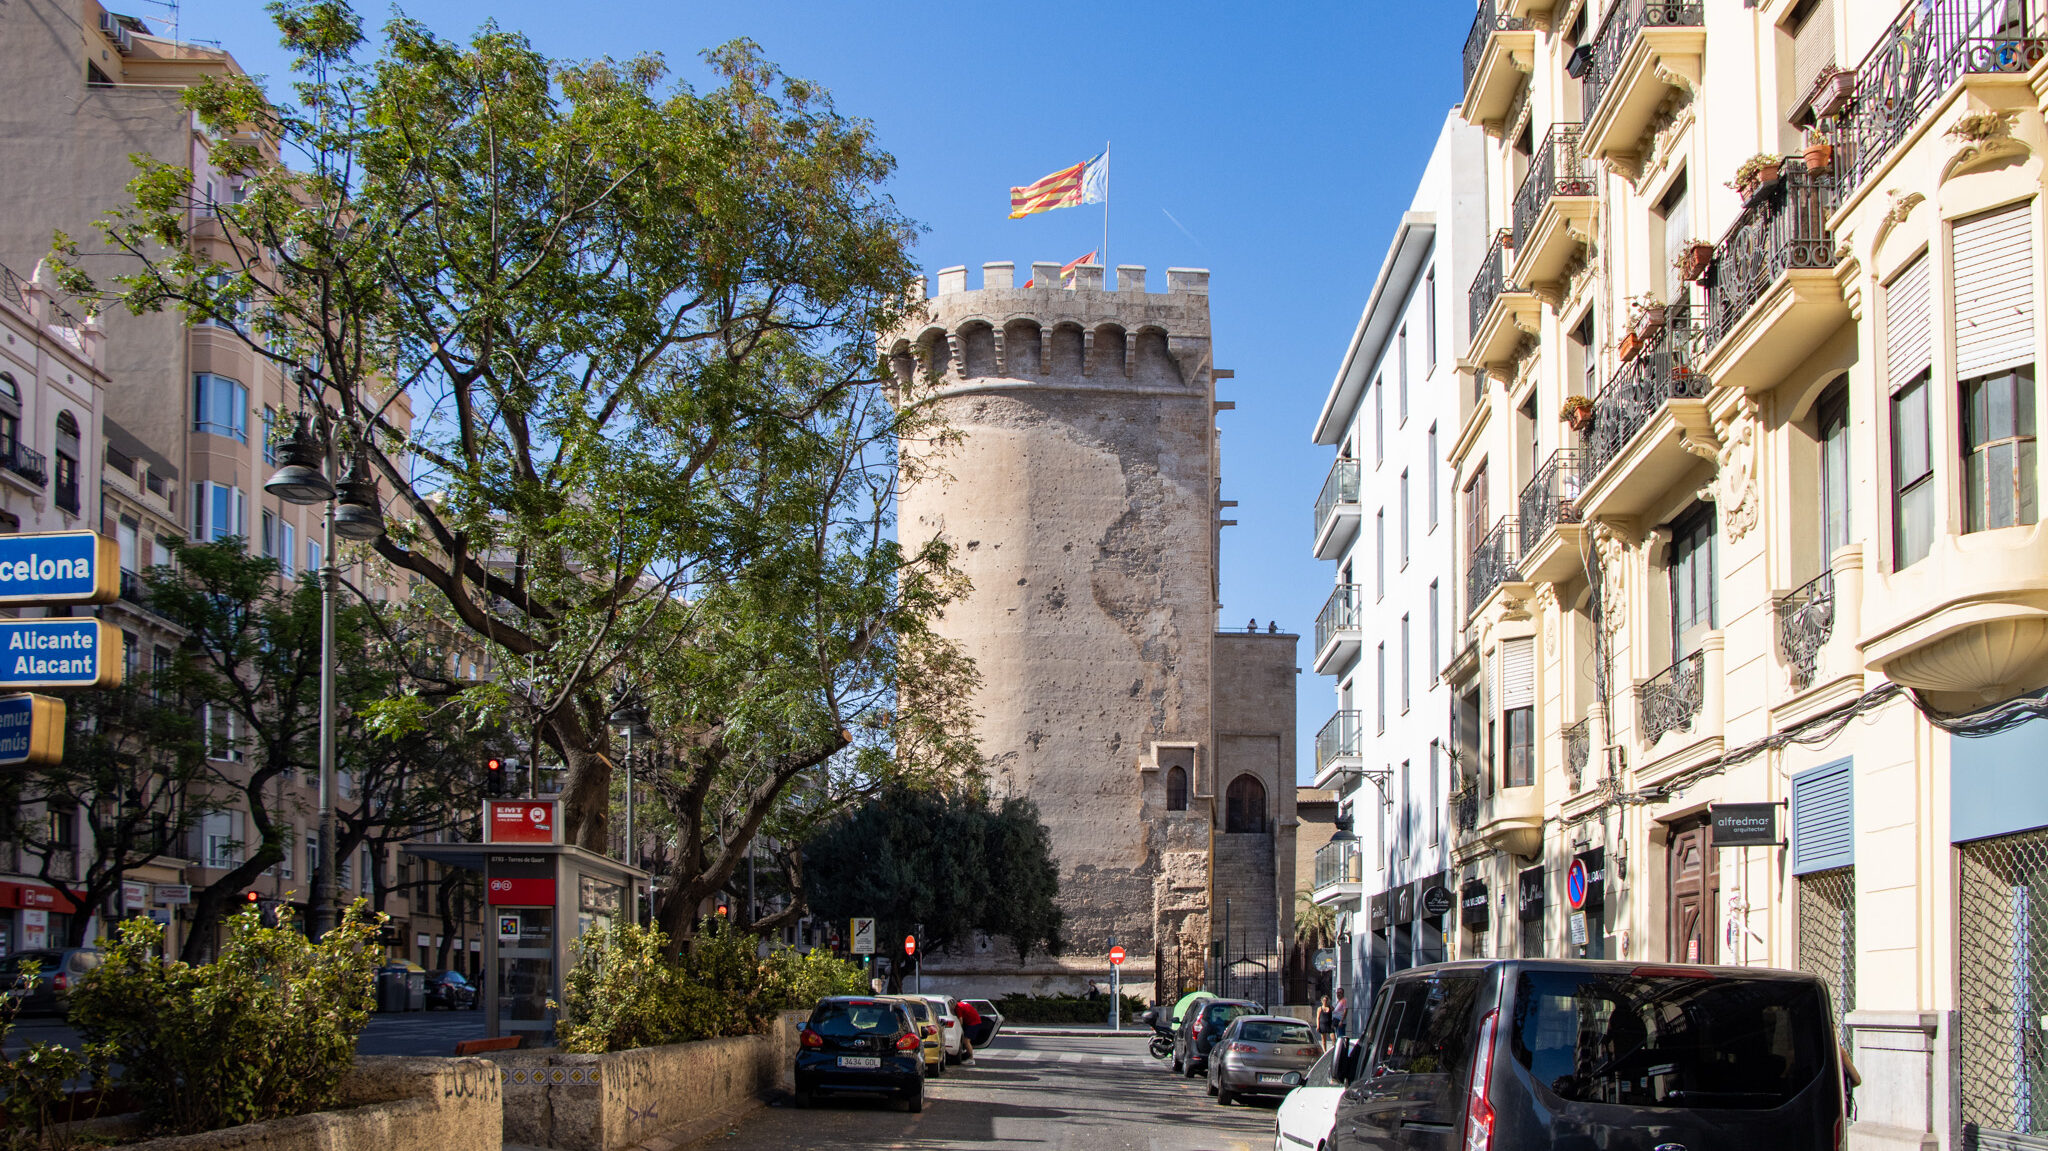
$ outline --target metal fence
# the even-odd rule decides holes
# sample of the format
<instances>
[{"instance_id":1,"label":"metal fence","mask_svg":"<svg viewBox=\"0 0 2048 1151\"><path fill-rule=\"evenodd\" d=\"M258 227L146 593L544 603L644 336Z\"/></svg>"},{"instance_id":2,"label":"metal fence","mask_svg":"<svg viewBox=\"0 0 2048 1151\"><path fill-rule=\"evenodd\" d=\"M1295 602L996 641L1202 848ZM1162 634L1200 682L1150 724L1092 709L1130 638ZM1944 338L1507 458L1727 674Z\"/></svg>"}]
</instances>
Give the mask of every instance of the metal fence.
<instances>
[{"instance_id":1,"label":"metal fence","mask_svg":"<svg viewBox=\"0 0 2048 1151\"><path fill-rule=\"evenodd\" d=\"M1674 730L1690 730L1703 705L1704 691L1703 652L1694 651L1641 684L1638 690L1639 724L1641 739L1646 747L1653 745L1665 733Z\"/></svg>"},{"instance_id":2,"label":"metal fence","mask_svg":"<svg viewBox=\"0 0 2048 1151\"><path fill-rule=\"evenodd\" d=\"M1966 1147L2018 1146L2001 1135L2048 1136L2048 1035L2039 1024L2048 1011L2048 828L1962 845L1961 856L1958 1030L1961 1072L1961 1111Z\"/></svg>"},{"instance_id":3,"label":"metal fence","mask_svg":"<svg viewBox=\"0 0 2048 1151\"><path fill-rule=\"evenodd\" d=\"M1837 1032L1846 1046L1847 1036L1843 1021L1855 1004L1855 906L1853 869L1845 868L1800 876L1797 891L1799 969L1820 977L1829 988Z\"/></svg>"},{"instance_id":4,"label":"metal fence","mask_svg":"<svg viewBox=\"0 0 2048 1151\"><path fill-rule=\"evenodd\" d=\"M1205 987L1214 991L1221 998L1250 1000L1270 1008L1280 1005L1285 998L1286 970L1285 957L1273 942L1251 939L1249 931L1239 931L1231 938L1223 938L1213 947Z\"/></svg>"}]
</instances>

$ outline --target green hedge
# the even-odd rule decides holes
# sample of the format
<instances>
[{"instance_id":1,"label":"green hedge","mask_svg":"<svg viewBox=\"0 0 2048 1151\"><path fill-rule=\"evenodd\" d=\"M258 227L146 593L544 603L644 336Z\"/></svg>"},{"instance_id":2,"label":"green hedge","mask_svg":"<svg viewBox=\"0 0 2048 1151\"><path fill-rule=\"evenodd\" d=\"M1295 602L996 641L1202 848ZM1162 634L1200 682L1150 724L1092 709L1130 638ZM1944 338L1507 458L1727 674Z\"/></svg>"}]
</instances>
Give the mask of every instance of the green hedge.
<instances>
[{"instance_id":1,"label":"green hedge","mask_svg":"<svg viewBox=\"0 0 2048 1151\"><path fill-rule=\"evenodd\" d=\"M1070 995L1039 996L1014 994L993 1000L1006 1025L1063 1024L1107 1024L1109 1011L1108 997L1089 997ZM1146 1003L1136 995L1122 995L1124 1019L1127 1023L1146 1008Z\"/></svg>"}]
</instances>

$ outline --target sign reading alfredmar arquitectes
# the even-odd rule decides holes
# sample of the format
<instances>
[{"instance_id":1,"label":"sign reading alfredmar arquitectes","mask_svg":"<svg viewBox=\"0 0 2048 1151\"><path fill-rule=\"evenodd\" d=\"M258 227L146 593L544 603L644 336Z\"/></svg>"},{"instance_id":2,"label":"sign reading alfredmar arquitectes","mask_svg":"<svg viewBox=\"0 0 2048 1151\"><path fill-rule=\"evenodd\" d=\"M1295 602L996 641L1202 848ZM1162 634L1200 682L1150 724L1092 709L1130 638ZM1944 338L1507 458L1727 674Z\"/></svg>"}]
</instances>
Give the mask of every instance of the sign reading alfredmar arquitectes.
<instances>
[{"instance_id":1,"label":"sign reading alfredmar arquitectes","mask_svg":"<svg viewBox=\"0 0 2048 1151\"><path fill-rule=\"evenodd\" d=\"M110 603L118 599L120 566L118 542L91 532L66 532L0 536L0 604L60 605Z\"/></svg>"}]
</instances>

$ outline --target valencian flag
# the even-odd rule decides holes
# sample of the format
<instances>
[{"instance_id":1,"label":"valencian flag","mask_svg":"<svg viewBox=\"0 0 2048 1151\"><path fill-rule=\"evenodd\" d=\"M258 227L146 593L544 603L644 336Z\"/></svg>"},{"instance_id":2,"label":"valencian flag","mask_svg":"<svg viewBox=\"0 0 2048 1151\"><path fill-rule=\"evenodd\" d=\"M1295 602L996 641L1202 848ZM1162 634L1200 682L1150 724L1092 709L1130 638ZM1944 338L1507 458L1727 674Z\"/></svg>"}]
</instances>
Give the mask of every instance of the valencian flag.
<instances>
[{"instance_id":1,"label":"valencian flag","mask_svg":"<svg viewBox=\"0 0 2048 1151\"><path fill-rule=\"evenodd\" d=\"M1092 251L1062 266L1060 273L1060 287L1064 289L1074 287L1075 271L1079 266L1096 264L1097 252ZM1035 277L1024 284L1025 288L1035 287Z\"/></svg>"},{"instance_id":2,"label":"valencian flag","mask_svg":"<svg viewBox=\"0 0 2048 1151\"><path fill-rule=\"evenodd\" d=\"M1106 152L1046 176L1029 185L1011 188L1011 207L1010 218L1015 219L1050 210L1105 201L1107 192L1108 166Z\"/></svg>"}]
</instances>

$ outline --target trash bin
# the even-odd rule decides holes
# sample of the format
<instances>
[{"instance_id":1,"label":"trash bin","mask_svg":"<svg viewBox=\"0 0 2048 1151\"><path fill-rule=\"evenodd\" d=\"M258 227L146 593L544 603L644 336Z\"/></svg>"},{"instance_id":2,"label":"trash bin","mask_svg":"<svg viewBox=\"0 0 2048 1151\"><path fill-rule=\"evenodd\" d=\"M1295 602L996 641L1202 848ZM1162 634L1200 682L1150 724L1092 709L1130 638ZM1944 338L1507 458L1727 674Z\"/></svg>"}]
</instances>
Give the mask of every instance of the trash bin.
<instances>
[{"instance_id":1,"label":"trash bin","mask_svg":"<svg viewBox=\"0 0 2048 1151\"><path fill-rule=\"evenodd\" d=\"M404 973L405 1001L405 1011L425 1011L425 971L417 969L406 969Z\"/></svg>"},{"instance_id":2,"label":"trash bin","mask_svg":"<svg viewBox=\"0 0 2048 1151\"><path fill-rule=\"evenodd\" d=\"M376 970L377 1008L378 1012L402 1012L407 1010L407 990L406 969L402 967L388 966Z\"/></svg>"}]
</instances>

